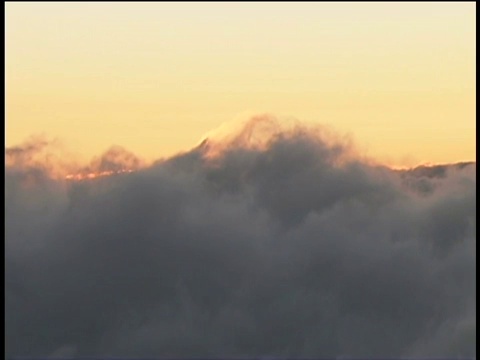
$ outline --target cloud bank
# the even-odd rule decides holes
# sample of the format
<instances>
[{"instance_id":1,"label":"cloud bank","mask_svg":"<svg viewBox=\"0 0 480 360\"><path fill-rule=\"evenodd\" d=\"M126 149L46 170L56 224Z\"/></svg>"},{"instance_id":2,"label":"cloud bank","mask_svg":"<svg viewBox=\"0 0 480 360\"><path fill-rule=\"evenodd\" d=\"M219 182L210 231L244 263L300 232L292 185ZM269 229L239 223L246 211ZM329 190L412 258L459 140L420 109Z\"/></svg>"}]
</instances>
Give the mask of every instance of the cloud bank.
<instances>
[{"instance_id":1,"label":"cloud bank","mask_svg":"<svg viewBox=\"0 0 480 360\"><path fill-rule=\"evenodd\" d=\"M134 172L79 182L54 179L45 167L24 160L38 149L34 146L7 149L6 180L6 231L5 250L6 272L5 339L7 356L120 356L189 357L290 356L295 357L366 356L475 356L476 327L475 283L476 211L476 163L397 171L358 158L347 141L298 125L280 131L274 118L266 116L252 119L241 132L224 142L209 139L190 151L142 168L134 157L119 150L91 163L99 168L118 169L118 162L141 168ZM270 134L252 142L258 130Z\"/></svg>"}]
</instances>

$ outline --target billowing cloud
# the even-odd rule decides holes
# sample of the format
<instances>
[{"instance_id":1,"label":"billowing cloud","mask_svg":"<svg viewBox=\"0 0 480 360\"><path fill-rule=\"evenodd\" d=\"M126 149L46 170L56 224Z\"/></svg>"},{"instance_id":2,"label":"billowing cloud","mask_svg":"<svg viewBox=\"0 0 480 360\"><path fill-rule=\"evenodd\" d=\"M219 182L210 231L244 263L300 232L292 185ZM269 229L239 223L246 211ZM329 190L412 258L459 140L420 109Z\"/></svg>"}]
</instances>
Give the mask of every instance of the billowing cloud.
<instances>
[{"instance_id":1,"label":"billowing cloud","mask_svg":"<svg viewBox=\"0 0 480 360\"><path fill-rule=\"evenodd\" d=\"M299 357L360 356L471 356L475 355L476 313L475 297L476 189L475 163L402 171L375 165L356 156L349 142L297 125L278 132L271 117L259 117L228 141L207 140L192 150L134 172L79 182L52 179L44 169L34 168L39 175L26 185L23 180L33 171L31 166L6 164L6 306L6 353L10 356L215 356L292 356ZM116 158L141 168L135 158L120 150L93 163L111 170ZM260 143L245 141L254 138L256 123L269 130Z\"/></svg>"}]
</instances>

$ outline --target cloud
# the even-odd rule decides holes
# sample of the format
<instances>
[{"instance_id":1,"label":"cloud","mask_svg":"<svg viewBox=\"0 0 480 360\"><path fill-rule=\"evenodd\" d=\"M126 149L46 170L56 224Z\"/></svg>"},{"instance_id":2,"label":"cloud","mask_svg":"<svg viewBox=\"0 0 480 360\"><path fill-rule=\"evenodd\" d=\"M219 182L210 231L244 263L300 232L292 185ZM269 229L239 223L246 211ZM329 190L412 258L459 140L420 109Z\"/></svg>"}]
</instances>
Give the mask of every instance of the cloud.
<instances>
[{"instance_id":1,"label":"cloud","mask_svg":"<svg viewBox=\"0 0 480 360\"><path fill-rule=\"evenodd\" d=\"M180 357L203 356L388 357L399 356L475 356L476 163L399 172L367 161L356 155L350 143L319 129L310 129L298 124L285 130L270 116L261 116L233 137L236 141L209 139L190 151L129 173L80 182L67 182L50 178L46 169L38 170L41 175L27 186L21 181L32 168L6 164L6 232L5 249L6 271L5 339L7 356L44 356L67 353L72 356L131 356ZM122 151L114 151L95 163L98 168L116 166L117 153L131 165L139 163ZM256 137L256 125L261 124L261 143L245 141Z\"/></svg>"},{"instance_id":2,"label":"cloud","mask_svg":"<svg viewBox=\"0 0 480 360\"><path fill-rule=\"evenodd\" d=\"M130 152L119 145L110 147L102 156L93 159L89 166L85 167L82 171L99 172L116 172L128 169L131 170L136 170L144 166L144 162L134 154Z\"/></svg>"}]
</instances>

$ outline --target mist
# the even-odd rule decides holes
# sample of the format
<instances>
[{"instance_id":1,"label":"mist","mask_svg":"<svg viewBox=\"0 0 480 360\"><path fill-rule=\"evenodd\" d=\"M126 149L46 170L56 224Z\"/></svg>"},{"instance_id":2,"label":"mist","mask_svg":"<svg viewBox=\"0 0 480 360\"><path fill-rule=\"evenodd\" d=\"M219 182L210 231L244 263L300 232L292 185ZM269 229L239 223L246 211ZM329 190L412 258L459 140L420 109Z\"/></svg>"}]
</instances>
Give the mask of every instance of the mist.
<instances>
[{"instance_id":1,"label":"mist","mask_svg":"<svg viewBox=\"0 0 480 360\"><path fill-rule=\"evenodd\" d=\"M149 165L124 149L114 147L85 166L74 166L82 171L118 171L129 168L136 171L82 181L69 181L53 175L51 163L34 159L45 143L35 141L6 150L5 259L5 340L7 356L75 356L234 357L245 356L340 357L475 356L476 318L475 272L476 256L476 162L396 171L360 156L347 138L335 135L321 127L313 128L297 123L285 129L273 116L258 116L227 138L207 139L193 149Z\"/></svg>"}]
</instances>

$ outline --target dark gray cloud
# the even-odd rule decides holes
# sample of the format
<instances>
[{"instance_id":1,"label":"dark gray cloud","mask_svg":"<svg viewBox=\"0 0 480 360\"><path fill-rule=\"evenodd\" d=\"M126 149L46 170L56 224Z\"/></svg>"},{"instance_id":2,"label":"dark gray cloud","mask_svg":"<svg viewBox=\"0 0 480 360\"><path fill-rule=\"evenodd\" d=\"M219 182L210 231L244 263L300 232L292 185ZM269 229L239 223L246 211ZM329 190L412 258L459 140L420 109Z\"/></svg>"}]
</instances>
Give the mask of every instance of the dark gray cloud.
<instances>
[{"instance_id":1,"label":"dark gray cloud","mask_svg":"<svg viewBox=\"0 0 480 360\"><path fill-rule=\"evenodd\" d=\"M317 133L298 128L294 131L277 133L261 148L245 146L245 142L228 143L213 159L206 156L211 142L133 173L76 182L53 181L40 167L6 165L6 233L5 248L6 272L5 339L7 355L12 356L257 356L261 355L317 357L338 356L471 356L475 355L476 313L475 299L476 193L475 163L403 172L373 165L351 156L349 145L323 138ZM97 163L110 169L118 157L138 165L134 157L124 151L114 151Z\"/></svg>"}]
</instances>

